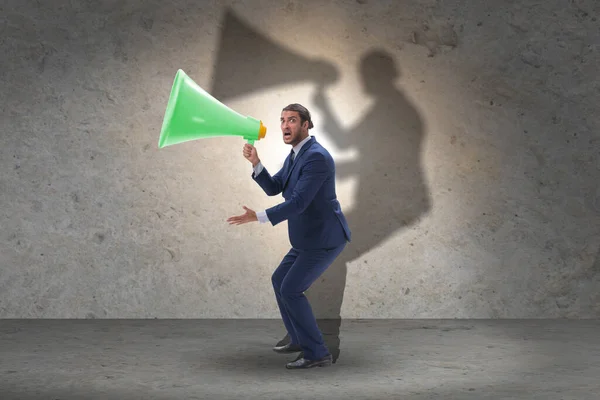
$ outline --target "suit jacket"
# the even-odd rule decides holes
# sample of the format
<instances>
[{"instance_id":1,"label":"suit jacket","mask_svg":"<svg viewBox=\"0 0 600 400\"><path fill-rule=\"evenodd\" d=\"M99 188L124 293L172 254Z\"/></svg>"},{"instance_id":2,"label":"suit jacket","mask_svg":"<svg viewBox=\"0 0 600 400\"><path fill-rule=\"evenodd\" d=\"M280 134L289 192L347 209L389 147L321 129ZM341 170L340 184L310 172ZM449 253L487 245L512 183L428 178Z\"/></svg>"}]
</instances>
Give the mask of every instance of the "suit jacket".
<instances>
[{"instance_id":1,"label":"suit jacket","mask_svg":"<svg viewBox=\"0 0 600 400\"><path fill-rule=\"evenodd\" d=\"M304 144L292 163L290 154L286 159L282 168L272 177L264 166L258 175L252 172L252 177L270 197L281 193L285 201L275 206L265 210L270 221L273 226L285 220L288 220L288 231L290 243L294 248L302 250L314 249L333 248L351 240L351 233L345 217L338 202L335 189L335 163L328 151L317 142L313 135L311 139Z\"/></svg>"}]
</instances>

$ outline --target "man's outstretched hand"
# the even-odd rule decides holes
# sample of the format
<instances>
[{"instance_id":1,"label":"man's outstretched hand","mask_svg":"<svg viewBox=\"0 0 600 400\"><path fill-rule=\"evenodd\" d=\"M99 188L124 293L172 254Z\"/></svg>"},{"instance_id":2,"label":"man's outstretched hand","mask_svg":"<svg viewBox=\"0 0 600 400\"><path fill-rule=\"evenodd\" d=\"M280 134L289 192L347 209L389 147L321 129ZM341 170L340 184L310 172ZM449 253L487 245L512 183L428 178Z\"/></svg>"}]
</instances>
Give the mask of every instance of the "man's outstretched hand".
<instances>
[{"instance_id":1,"label":"man's outstretched hand","mask_svg":"<svg viewBox=\"0 0 600 400\"><path fill-rule=\"evenodd\" d=\"M250 209L245 206L242 207L247 211L244 214L236 216L229 217L227 221L230 225L232 224L239 225L250 222L258 221L257 217L256 212Z\"/></svg>"}]
</instances>

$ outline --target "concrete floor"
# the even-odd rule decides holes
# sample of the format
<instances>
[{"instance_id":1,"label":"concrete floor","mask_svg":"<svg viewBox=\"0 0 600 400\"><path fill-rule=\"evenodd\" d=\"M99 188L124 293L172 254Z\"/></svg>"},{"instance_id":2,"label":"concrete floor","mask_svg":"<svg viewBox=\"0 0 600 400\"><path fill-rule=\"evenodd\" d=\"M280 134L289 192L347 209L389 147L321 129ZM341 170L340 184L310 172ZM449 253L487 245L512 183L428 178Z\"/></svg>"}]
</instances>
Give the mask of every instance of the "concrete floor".
<instances>
[{"instance_id":1,"label":"concrete floor","mask_svg":"<svg viewBox=\"0 0 600 400\"><path fill-rule=\"evenodd\" d=\"M277 320L0 320L0 399L61 399L322 399L524 399L600 399L600 320L344 320L341 325L339 357L332 367L298 371L285 370L284 364L296 357L276 354L270 348L283 337L283 325ZM335 343L335 337L328 337L328 343Z\"/></svg>"}]
</instances>

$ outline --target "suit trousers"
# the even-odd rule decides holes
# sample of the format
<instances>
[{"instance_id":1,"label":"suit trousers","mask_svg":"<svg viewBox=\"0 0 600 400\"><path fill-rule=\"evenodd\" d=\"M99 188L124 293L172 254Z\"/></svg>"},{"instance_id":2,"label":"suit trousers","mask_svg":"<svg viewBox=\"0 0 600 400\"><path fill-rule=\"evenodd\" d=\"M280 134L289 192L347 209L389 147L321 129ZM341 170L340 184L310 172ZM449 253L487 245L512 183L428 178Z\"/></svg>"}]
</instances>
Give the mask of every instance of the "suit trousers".
<instances>
[{"instance_id":1,"label":"suit trousers","mask_svg":"<svg viewBox=\"0 0 600 400\"><path fill-rule=\"evenodd\" d=\"M333 262L345 247L346 242L339 246L331 249L300 250L292 248L284 257L272 276L272 282L277 301L284 324L291 339L291 343L300 345L303 350L305 359L313 360L322 358L330 353L326 347L309 302L304 293L311 285Z\"/></svg>"}]
</instances>

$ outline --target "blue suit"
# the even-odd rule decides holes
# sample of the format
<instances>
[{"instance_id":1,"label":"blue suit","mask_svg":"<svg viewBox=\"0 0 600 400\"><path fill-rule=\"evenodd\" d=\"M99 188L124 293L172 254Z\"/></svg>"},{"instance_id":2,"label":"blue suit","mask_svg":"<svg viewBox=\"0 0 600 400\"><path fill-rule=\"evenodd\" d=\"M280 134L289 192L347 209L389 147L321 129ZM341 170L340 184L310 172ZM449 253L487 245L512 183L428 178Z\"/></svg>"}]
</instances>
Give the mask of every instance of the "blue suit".
<instances>
[{"instance_id":1,"label":"blue suit","mask_svg":"<svg viewBox=\"0 0 600 400\"><path fill-rule=\"evenodd\" d=\"M264 166L258 174L253 173L252 177L270 197L281 193L286 201L265 210L268 218L273 226L287 219L289 239L292 247L273 274L272 281L281 315L292 342L303 347L304 358L312 360L321 358L329 353L326 347L309 303L304 294L310 286L331 264L351 239L351 233L336 196L335 185L335 163L328 151L324 148L312 136L306 141L292 162L291 154L286 159L282 168L272 177Z\"/></svg>"}]
</instances>

